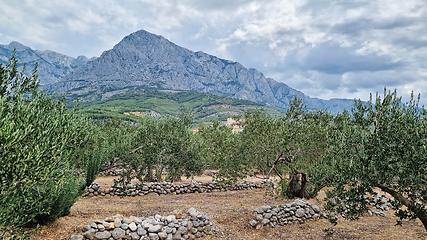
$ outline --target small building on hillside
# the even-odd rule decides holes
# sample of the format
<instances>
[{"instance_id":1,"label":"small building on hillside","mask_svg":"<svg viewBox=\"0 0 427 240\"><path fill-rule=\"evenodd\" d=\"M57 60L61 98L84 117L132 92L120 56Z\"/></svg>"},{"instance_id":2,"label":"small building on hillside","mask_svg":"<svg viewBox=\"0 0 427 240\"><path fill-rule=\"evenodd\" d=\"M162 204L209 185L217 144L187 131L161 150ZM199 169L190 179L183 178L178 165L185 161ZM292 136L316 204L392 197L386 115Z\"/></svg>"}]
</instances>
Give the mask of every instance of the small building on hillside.
<instances>
[{"instance_id":1,"label":"small building on hillside","mask_svg":"<svg viewBox=\"0 0 427 240\"><path fill-rule=\"evenodd\" d=\"M247 125L247 123L245 123L245 119L236 120L231 117L230 116L227 120L227 124L225 124L231 128L232 128L232 132L235 133L242 132L245 125Z\"/></svg>"}]
</instances>

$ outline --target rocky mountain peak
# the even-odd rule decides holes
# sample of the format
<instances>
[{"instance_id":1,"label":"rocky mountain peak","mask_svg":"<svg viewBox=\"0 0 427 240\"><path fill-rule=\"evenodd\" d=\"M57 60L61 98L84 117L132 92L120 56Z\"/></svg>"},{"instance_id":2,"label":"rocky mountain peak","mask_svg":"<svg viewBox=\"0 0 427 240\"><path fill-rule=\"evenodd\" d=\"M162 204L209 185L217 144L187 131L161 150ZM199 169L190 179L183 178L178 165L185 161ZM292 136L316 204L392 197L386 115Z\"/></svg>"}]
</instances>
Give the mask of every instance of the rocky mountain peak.
<instances>
[{"instance_id":1,"label":"rocky mountain peak","mask_svg":"<svg viewBox=\"0 0 427 240\"><path fill-rule=\"evenodd\" d=\"M165 57L170 59L167 61L173 61L175 60L182 61L182 57L187 57L194 53L173 43L168 40L162 36L150 33L144 30L140 30L129 35L125 37L116 45L113 47L112 51L118 54L130 54L131 58L135 60L144 62L147 61L152 61L161 62L165 61ZM107 53L108 51L104 52Z\"/></svg>"},{"instance_id":2,"label":"rocky mountain peak","mask_svg":"<svg viewBox=\"0 0 427 240\"><path fill-rule=\"evenodd\" d=\"M13 50L15 47L16 51L22 51L30 49L30 48L16 41L12 41L12 42L8 44L9 48Z\"/></svg>"},{"instance_id":3,"label":"rocky mountain peak","mask_svg":"<svg viewBox=\"0 0 427 240\"><path fill-rule=\"evenodd\" d=\"M171 42L162 36L150 33L144 30L140 30L125 37L111 49L106 51L98 58L81 65L67 74L60 82L44 87L49 92L65 93L78 89L79 93L86 94L97 92L113 91L127 87L138 86L146 88L151 88L177 90L187 90L217 94L225 96L248 100L279 108L285 109L289 107L289 101L296 95L304 100L308 107L312 109L330 107L331 111L343 110L343 105L347 107L352 104L352 100L343 100L345 104L336 104L336 100L331 106L328 101L308 97L301 92L291 88L285 84L266 77L256 69L248 69L239 63L207 54L201 51L195 52L179 46Z\"/></svg>"},{"instance_id":4,"label":"rocky mountain peak","mask_svg":"<svg viewBox=\"0 0 427 240\"><path fill-rule=\"evenodd\" d=\"M72 57L49 50L39 51L41 50L34 50L18 42L14 41L7 45L0 45L0 62L6 63L13 53L13 50L16 49L16 58L21 66L24 63L26 63L26 74L31 74L36 62L38 62L38 72L41 85L50 84L58 82L69 73L79 66L87 63L90 60L83 56L77 59Z\"/></svg>"},{"instance_id":5,"label":"rocky mountain peak","mask_svg":"<svg viewBox=\"0 0 427 240\"><path fill-rule=\"evenodd\" d=\"M249 100L284 109L289 106L289 100L296 95L303 99L310 109L327 107L327 101L311 98L298 91L291 88L285 84L266 77L260 72L255 69L248 69L239 63L217 57L200 51L194 52L173 43L162 36L150 33L144 30L140 30L125 37L112 49L105 52L97 59L81 66L66 76L63 81L50 87L50 91L65 92L75 89L88 92L97 91L102 88L117 89L133 86L141 86L152 88L183 90L188 90L211 93L242 99Z\"/></svg>"}]
</instances>

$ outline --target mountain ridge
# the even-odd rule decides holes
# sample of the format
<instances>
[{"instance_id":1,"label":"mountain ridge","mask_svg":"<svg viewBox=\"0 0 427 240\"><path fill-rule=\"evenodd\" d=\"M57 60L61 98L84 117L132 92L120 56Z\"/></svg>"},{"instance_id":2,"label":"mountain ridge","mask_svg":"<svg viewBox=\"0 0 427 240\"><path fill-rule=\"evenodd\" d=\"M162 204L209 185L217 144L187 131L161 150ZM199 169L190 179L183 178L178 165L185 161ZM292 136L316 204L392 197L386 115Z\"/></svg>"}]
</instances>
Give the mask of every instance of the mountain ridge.
<instances>
[{"instance_id":1,"label":"mountain ridge","mask_svg":"<svg viewBox=\"0 0 427 240\"><path fill-rule=\"evenodd\" d=\"M264 74L253 68L245 68L242 64L207 54L201 51L195 52L185 48L181 47L161 36L150 33L144 30L140 30L125 37L111 49L103 52L100 57L74 68L56 82L41 86L49 93L57 93L102 94L124 88L134 86L156 89L163 89L193 91L218 94L224 96L253 101L284 110L289 107L289 101L296 95L303 100L308 109L326 108L330 111L335 112L340 111L353 105L353 100L347 99L338 99L326 100L315 98L311 98L303 93L273 79L265 77Z\"/></svg>"},{"instance_id":2,"label":"mountain ridge","mask_svg":"<svg viewBox=\"0 0 427 240\"><path fill-rule=\"evenodd\" d=\"M38 73L41 85L52 84L60 81L69 73L79 66L85 64L89 61L93 60L95 58L88 58L85 56L79 56L75 58L59 53L49 50L39 51L41 50L35 50L16 41L13 41L7 45L0 45L0 62L6 65L15 48L16 54L15 56L18 61L18 65L21 69L24 62L26 65L26 74L30 74L33 70L36 62L38 62L38 66L37 73Z\"/></svg>"}]
</instances>

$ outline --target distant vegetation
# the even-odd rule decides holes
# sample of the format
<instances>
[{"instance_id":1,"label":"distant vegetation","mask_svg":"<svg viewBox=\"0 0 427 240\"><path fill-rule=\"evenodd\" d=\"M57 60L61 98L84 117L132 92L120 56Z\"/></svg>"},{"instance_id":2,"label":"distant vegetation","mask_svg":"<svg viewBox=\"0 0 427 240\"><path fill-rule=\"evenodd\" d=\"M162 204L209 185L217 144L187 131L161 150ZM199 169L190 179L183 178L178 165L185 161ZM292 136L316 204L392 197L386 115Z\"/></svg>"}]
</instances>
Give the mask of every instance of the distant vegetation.
<instances>
[{"instance_id":1,"label":"distant vegetation","mask_svg":"<svg viewBox=\"0 0 427 240\"><path fill-rule=\"evenodd\" d=\"M280 180L276 196L291 198L298 197L313 198L322 187L329 186L327 208L332 223L337 223L336 213L344 213L345 218L355 220L368 209L369 200L366 196L373 193L373 188L378 188L394 197L391 202L396 214L400 219L420 219L427 230L427 110L418 107L419 100L412 99L407 103L402 103L396 92L384 92L382 99L379 95L367 103L356 101L352 110L334 115L325 111L309 111L300 99L294 98L290 103L290 109L282 116L272 116L273 110L246 109L261 106L247 101L190 92L171 92L135 89L126 93L118 94L102 101L82 102L78 109L67 109L64 100L47 96L42 92L37 92L38 82L36 73L28 77L17 71L17 61L13 56L7 65L0 66L0 238L11 236L26 238L31 234L21 231L27 227L42 224L67 214L84 188L93 182L98 172L109 167L120 166L133 171L124 171L116 184L124 188L133 179L144 181L171 181L179 179L183 175L190 177L201 174L207 164L220 170L215 179L224 184L232 183L249 175L266 178L277 176ZM202 124L198 133L192 133L193 113L201 119L222 108L209 108L221 104L228 105L242 113L238 118L244 132L233 134L229 127L215 121L210 124ZM146 118L127 116L123 112L155 110L164 114L162 119ZM131 118L138 124L116 118L94 121L86 116L92 116L98 110L103 117L108 112Z\"/></svg>"},{"instance_id":2,"label":"distant vegetation","mask_svg":"<svg viewBox=\"0 0 427 240\"><path fill-rule=\"evenodd\" d=\"M187 108L193 110L193 117L195 122L206 122L216 120L225 121L231 115L243 114L249 109L265 109L270 113L276 115L281 115L282 113L270 107L251 101L225 97L212 94L189 91L180 91L145 89L133 87L126 89L122 89L123 92L114 95L105 100L85 101L89 96L83 96L73 95L69 97L68 105L72 107L75 103L69 100L75 100L78 96L82 98L77 108L90 117L95 119L118 118L125 120L137 121L139 119L132 114L126 115L123 113L154 111L165 117L178 115L182 109Z\"/></svg>"}]
</instances>

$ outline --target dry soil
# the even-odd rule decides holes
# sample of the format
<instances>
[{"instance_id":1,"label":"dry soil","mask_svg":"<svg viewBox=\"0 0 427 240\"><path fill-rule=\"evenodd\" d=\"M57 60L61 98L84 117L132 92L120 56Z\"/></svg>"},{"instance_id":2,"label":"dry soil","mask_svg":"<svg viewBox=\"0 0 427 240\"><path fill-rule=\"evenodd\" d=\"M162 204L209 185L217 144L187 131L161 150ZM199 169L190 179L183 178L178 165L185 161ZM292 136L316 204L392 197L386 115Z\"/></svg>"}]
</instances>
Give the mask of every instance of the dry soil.
<instances>
[{"instance_id":1,"label":"dry soil","mask_svg":"<svg viewBox=\"0 0 427 240\"><path fill-rule=\"evenodd\" d=\"M73 206L69 215L60 218L56 221L41 227L31 239L57 240L61 239L68 240L72 234L82 234L81 230L84 225L90 224L95 220L101 220L109 216L120 214L126 217L135 216L149 217L156 214L169 215L173 210L178 209L185 211L192 207L207 214L215 225L224 227L225 231L203 238L207 239L243 239L247 240L264 239L426 239L426 232L419 221L404 221L402 226L396 226L396 218L392 211L387 212L387 217L371 216L365 216L357 221L348 221L340 219L339 224L333 228L335 233L330 238L323 230L332 226L327 220L323 219L313 222L285 226L276 228L264 227L259 230L253 229L248 222L256 215L250 210L266 205L275 205L287 202L287 200L274 198L265 194L265 190L259 188L258 190L238 191L178 195L131 197L104 197L80 198ZM95 181L105 188L111 186L114 177L100 177ZM309 201L322 205L322 193L318 198ZM195 180L210 180L210 177L204 176Z\"/></svg>"}]
</instances>

